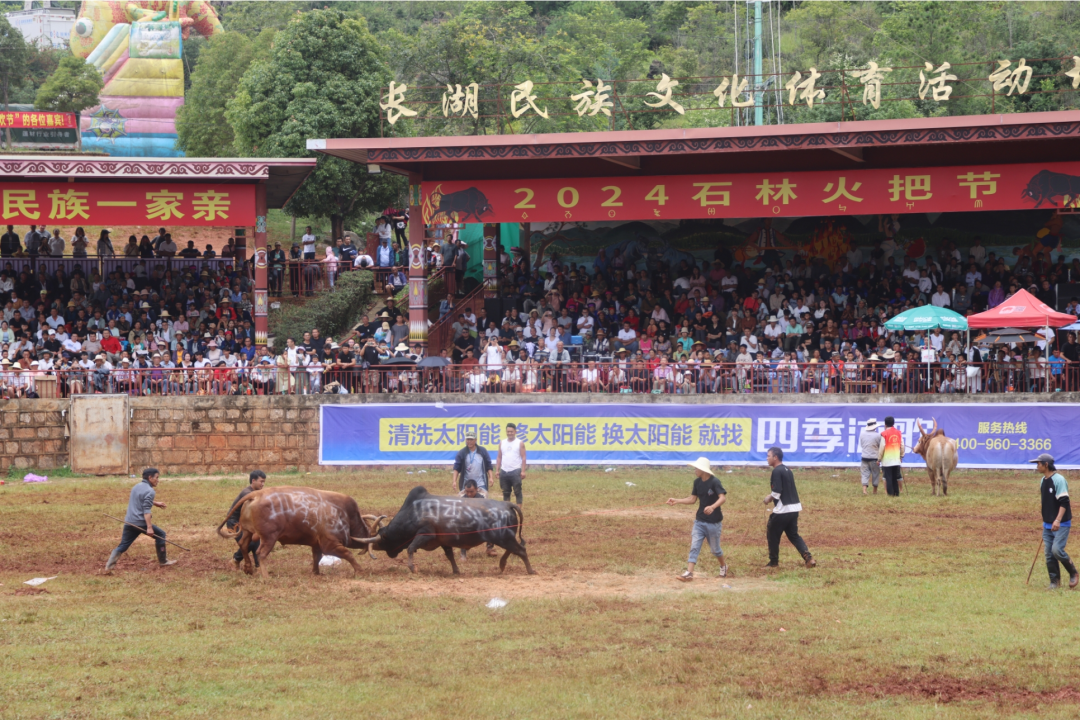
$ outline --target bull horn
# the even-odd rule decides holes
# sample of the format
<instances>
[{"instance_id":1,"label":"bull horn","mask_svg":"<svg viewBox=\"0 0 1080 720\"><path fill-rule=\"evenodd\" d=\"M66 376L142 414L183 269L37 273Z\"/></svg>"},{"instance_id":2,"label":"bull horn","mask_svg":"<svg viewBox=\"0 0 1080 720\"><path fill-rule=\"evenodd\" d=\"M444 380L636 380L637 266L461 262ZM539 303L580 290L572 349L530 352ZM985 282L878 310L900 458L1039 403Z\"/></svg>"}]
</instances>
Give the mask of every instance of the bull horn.
<instances>
[{"instance_id":1,"label":"bull horn","mask_svg":"<svg viewBox=\"0 0 1080 720\"><path fill-rule=\"evenodd\" d=\"M933 430L932 434L936 434L938 430L938 425L936 421L936 418L932 418L934 423Z\"/></svg>"},{"instance_id":2,"label":"bull horn","mask_svg":"<svg viewBox=\"0 0 1080 720\"><path fill-rule=\"evenodd\" d=\"M356 542L364 544L371 544L379 541L382 539L377 535L369 538L358 538L350 536L350 539Z\"/></svg>"},{"instance_id":3,"label":"bull horn","mask_svg":"<svg viewBox=\"0 0 1080 720\"><path fill-rule=\"evenodd\" d=\"M916 425L921 435L925 436L926 434L921 425L921 421L918 417L916 420Z\"/></svg>"}]
</instances>

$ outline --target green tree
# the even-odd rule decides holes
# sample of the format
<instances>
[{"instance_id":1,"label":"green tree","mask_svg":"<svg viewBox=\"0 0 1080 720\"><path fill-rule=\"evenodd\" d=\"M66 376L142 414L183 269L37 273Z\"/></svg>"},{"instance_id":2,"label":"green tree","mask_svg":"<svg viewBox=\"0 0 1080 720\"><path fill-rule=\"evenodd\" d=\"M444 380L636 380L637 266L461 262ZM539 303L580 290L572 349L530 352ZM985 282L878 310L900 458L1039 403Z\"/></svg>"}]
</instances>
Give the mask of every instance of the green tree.
<instances>
[{"instance_id":1,"label":"green tree","mask_svg":"<svg viewBox=\"0 0 1080 720\"><path fill-rule=\"evenodd\" d=\"M99 94L103 86L102 78L99 72L82 58L74 56L66 56L60 62L56 70L39 89L34 104L36 109L75 113L78 120L81 111L99 103ZM81 133L77 133L79 147L81 150ZM77 120L76 127L80 126Z\"/></svg>"},{"instance_id":2,"label":"green tree","mask_svg":"<svg viewBox=\"0 0 1080 720\"><path fill-rule=\"evenodd\" d=\"M219 157L235 155L234 134L225 117L226 106L236 93L242 77L252 63L268 59L273 38L277 31L268 27L253 40L238 32L225 32L212 36L202 50L191 77L191 88L186 94L185 103L178 111L176 119L177 135L177 147L192 157Z\"/></svg>"},{"instance_id":3,"label":"green tree","mask_svg":"<svg viewBox=\"0 0 1080 720\"><path fill-rule=\"evenodd\" d=\"M266 157L311 157L305 145L308 138L378 137L380 126L380 97L391 80L382 49L362 19L347 19L337 10L317 10L299 15L277 35L268 60L253 63L242 78L238 92L228 104L226 117L234 132L236 149L240 155ZM326 156L318 156L318 165L284 209L293 216L309 215L330 217L333 237L342 237L345 223L395 201L402 183L385 175L369 175L365 165Z\"/></svg>"},{"instance_id":4,"label":"green tree","mask_svg":"<svg viewBox=\"0 0 1080 720\"><path fill-rule=\"evenodd\" d=\"M308 3L285 0L274 2L232 2L224 6L220 14L220 19L225 30L242 34L253 39L265 29L281 30L302 11L310 7Z\"/></svg>"},{"instance_id":5,"label":"green tree","mask_svg":"<svg viewBox=\"0 0 1080 720\"><path fill-rule=\"evenodd\" d=\"M9 94L10 90L23 84L28 62L29 52L21 33L14 29L4 17L0 16L0 82L2 86L4 109L8 110ZM6 141L9 148L11 143L10 130L6 130Z\"/></svg>"}]
</instances>

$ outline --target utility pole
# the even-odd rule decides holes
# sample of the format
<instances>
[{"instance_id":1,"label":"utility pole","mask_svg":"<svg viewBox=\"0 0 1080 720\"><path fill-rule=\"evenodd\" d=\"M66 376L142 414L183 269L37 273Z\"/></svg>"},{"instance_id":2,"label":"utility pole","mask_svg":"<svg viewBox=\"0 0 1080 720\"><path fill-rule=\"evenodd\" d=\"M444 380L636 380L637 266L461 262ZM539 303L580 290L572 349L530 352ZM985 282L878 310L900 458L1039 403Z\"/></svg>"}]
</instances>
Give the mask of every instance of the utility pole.
<instances>
[{"instance_id":1,"label":"utility pole","mask_svg":"<svg viewBox=\"0 0 1080 720\"><path fill-rule=\"evenodd\" d=\"M762 4L761 0L754 0L754 56L753 60L754 84L754 124L758 126L763 125L762 89L763 85L762 80Z\"/></svg>"}]
</instances>

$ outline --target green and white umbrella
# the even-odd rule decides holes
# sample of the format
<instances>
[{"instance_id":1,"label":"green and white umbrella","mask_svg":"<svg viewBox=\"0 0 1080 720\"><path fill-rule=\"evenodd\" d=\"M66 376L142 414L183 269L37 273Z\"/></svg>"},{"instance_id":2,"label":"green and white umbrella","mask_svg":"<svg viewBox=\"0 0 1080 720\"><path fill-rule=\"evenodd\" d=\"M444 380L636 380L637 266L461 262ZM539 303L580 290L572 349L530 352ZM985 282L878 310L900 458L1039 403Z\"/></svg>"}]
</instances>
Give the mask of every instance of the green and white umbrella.
<instances>
[{"instance_id":1,"label":"green and white umbrella","mask_svg":"<svg viewBox=\"0 0 1080 720\"><path fill-rule=\"evenodd\" d=\"M892 330L916 331L937 328L950 331L968 330L967 320L961 315L949 309L932 305L928 305L905 311L885 322L885 328Z\"/></svg>"}]
</instances>

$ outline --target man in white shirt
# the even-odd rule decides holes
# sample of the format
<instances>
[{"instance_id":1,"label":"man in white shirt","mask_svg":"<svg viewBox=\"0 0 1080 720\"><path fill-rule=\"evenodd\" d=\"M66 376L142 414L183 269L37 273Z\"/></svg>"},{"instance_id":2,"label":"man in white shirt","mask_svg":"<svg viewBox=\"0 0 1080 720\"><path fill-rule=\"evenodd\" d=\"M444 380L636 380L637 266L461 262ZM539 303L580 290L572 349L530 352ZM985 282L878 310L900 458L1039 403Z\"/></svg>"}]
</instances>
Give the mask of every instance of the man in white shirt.
<instances>
[{"instance_id":1,"label":"man in white shirt","mask_svg":"<svg viewBox=\"0 0 1080 720\"><path fill-rule=\"evenodd\" d=\"M931 301L934 306L941 307L949 307L951 304L951 299L949 294L944 289L943 285L939 284L936 291L932 297Z\"/></svg>"},{"instance_id":2,"label":"man in white shirt","mask_svg":"<svg viewBox=\"0 0 1080 720\"><path fill-rule=\"evenodd\" d=\"M527 466L527 455L524 441L516 437L516 424L509 422L506 428L506 438L500 442L499 450L497 456L495 466L498 471L500 487L503 493L504 502L509 502L512 490L518 506L523 506L522 484Z\"/></svg>"},{"instance_id":3,"label":"man in white shirt","mask_svg":"<svg viewBox=\"0 0 1080 720\"><path fill-rule=\"evenodd\" d=\"M927 338L930 345L939 356L940 356L944 347L945 337L942 333L940 328L934 328L932 334Z\"/></svg>"},{"instance_id":4,"label":"man in white shirt","mask_svg":"<svg viewBox=\"0 0 1080 720\"><path fill-rule=\"evenodd\" d=\"M370 268L374 266L374 259L365 252L357 255L353 262L353 268Z\"/></svg>"},{"instance_id":5,"label":"man in white shirt","mask_svg":"<svg viewBox=\"0 0 1080 720\"><path fill-rule=\"evenodd\" d=\"M975 263L980 266L985 262L986 254L986 250L981 243L981 237L976 236L974 239L974 245L969 250L969 257L974 260Z\"/></svg>"},{"instance_id":6,"label":"man in white shirt","mask_svg":"<svg viewBox=\"0 0 1080 720\"><path fill-rule=\"evenodd\" d=\"M616 349L625 348L630 352L636 352L638 348L636 331L632 329L629 322L623 322L622 326L617 335Z\"/></svg>"},{"instance_id":7,"label":"man in white shirt","mask_svg":"<svg viewBox=\"0 0 1080 720\"><path fill-rule=\"evenodd\" d=\"M316 236L313 234L311 226L307 226L304 234L301 239L302 251L304 260L314 260L316 252Z\"/></svg>"},{"instance_id":8,"label":"man in white shirt","mask_svg":"<svg viewBox=\"0 0 1080 720\"><path fill-rule=\"evenodd\" d=\"M82 344L79 340L79 336L73 333L71 337L63 341L62 346L64 350L70 353L72 357L77 357L82 349Z\"/></svg>"},{"instance_id":9,"label":"man in white shirt","mask_svg":"<svg viewBox=\"0 0 1080 720\"><path fill-rule=\"evenodd\" d=\"M902 275L911 285L917 285L920 278L920 274L917 268L914 260L908 262L908 267L903 271Z\"/></svg>"},{"instance_id":10,"label":"man in white shirt","mask_svg":"<svg viewBox=\"0 0 1080 720\"><path fill-rule=\"evenodd\" d=\"M973 263L969 265L969 270L966 276L966 284L970 287L974 286L975 282L982 280L982 274L978 270L976 265Z\"/></svg>"},{"instance_id":11,"label":"man in white shirt","mask_svg":"<svg viewBox=\"0 0 1080 720\"><path fill-rule=\"evenodd\" d=\"M759 349L759 342L757 337L752 334L750 330L747 327L744 331L744 336L740 340L740 344L746 346L751 356L755 355Z\"/></svg>"},{"instance_id":12,"label":"man in white shirt","mask_svg":"<svg viewBox=\"0 0 1080 720\"><path fill-rule=\"evenodd\" d=\"M929 294L933 287L932 281L929 277L926 269L924 269L920 272L920 276L918 282L919 291L925 294Z\"/></svg>"},{"instance_id":13,"label":"man in white shirt","mask_svg":"<svg viewBox=\"0 0 1080 720\"><path fill-rule=\"evenodd\" d=\"M587 309L583 309L580 317L577 321L578 334L592 333L594 325L594 321Z\"/></svg>"},{"instance_id":14,"label":"man in white shirt","mask_svg":"<svg viewBox=\"0 0 1080 720\"><path fill-rule=\"evenodd\" d=\"M783 330L778 323L777 316L770 316L769 321L764 330L764 335L775 343L783 334Z\"/></svg>"},{"instance_id":15,"label":"man in white shirt","mask_svg":"<svg viewBox=\"0 0 1080 720\"><path fill-rule=\"evenodd\" d=\"M53 308L49 317L45 321L50 328L54 330L60 326L65 325L65 321L63 317L59 315L57 309Z\"/></svg>"}]
</instances>

